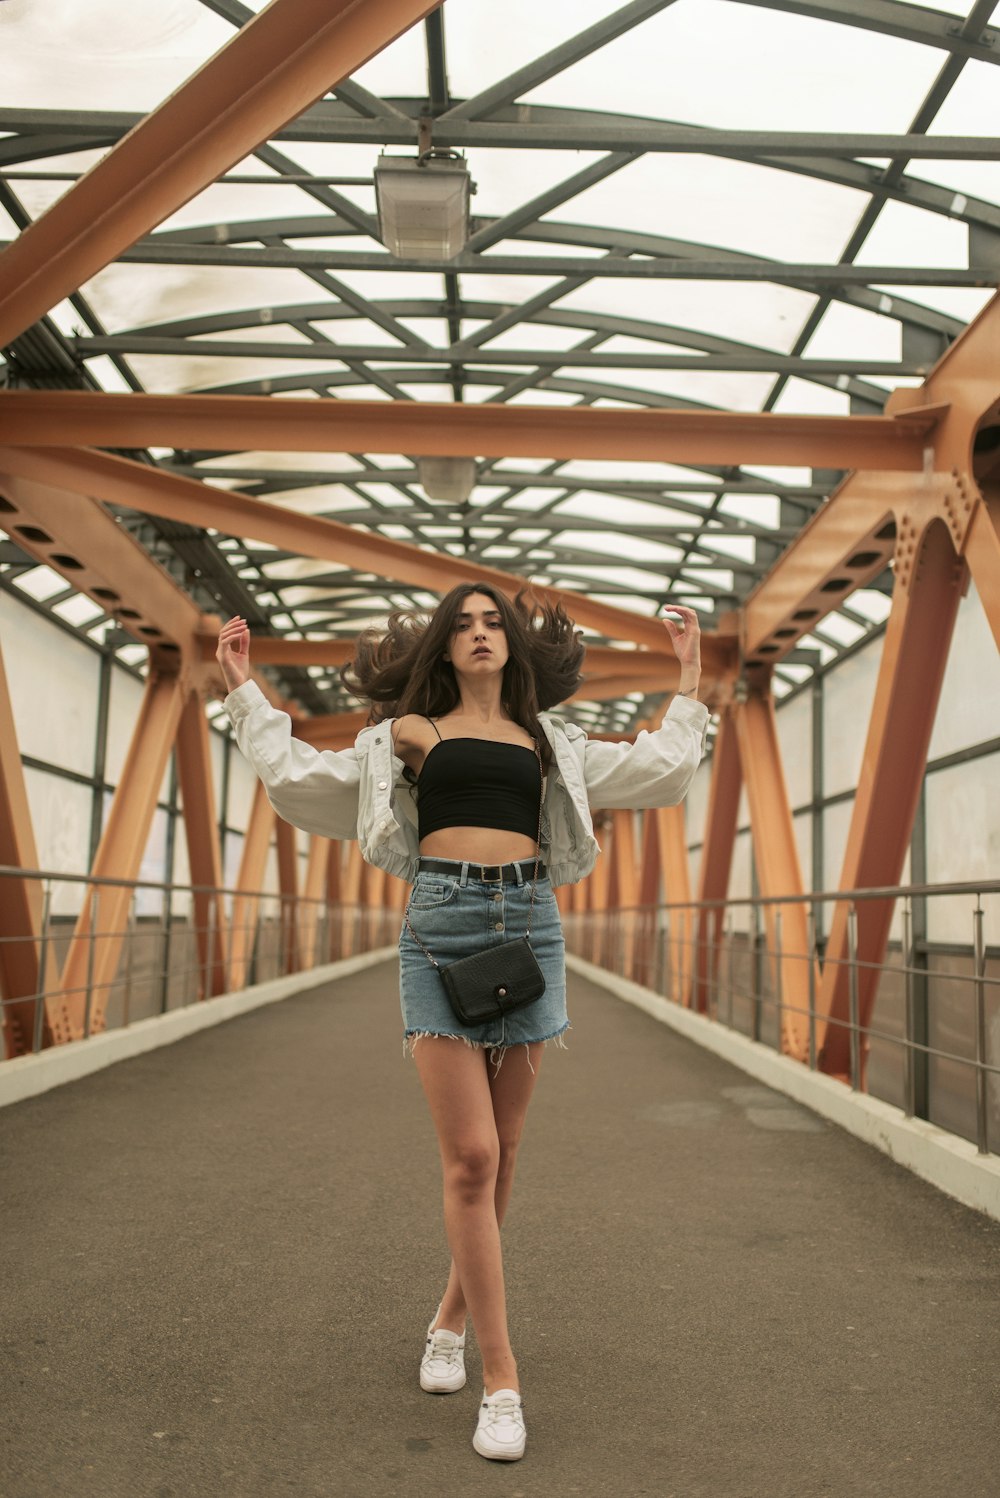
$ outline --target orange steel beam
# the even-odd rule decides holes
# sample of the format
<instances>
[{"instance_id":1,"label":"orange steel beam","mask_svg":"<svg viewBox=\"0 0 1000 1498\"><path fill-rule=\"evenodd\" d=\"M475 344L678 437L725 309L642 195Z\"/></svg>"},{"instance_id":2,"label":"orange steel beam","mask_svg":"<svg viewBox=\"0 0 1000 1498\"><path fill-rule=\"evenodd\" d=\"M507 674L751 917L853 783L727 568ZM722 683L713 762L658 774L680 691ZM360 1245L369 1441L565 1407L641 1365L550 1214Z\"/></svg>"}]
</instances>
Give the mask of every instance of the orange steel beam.
<instances>
[{"instance_id":1,"label":"orange steel beam","mask_svg":"<svg viewBox=\"0 0 1000 1498\"><path fill-rule=\"evenodd\" d=\"M183 709L185 696L179 677L150 673L127 755L91 871L93 877L127 881L137 879L151 827L159 793ZM104 1029L106 1007L125 934L132 889L121 884L90 886L68 948L53 1018L54 1041L60 1043ZM88 1014L88 990L92 995Z\"/></svg>"},{"instance_id":2,"label":"orange steel beam","mask_svg":"<svg viewBox=\"0 0 1000 1498\"><path fill-rule=\"evenodd\" d=\"M510 596L525 588L536 597L562 603L575 622L618 640L628 640L662 654L666 630L660 622L570 591L538 586L516 575L358 530L343 523L319 517L297 514L272 504L231 493L122 458L86 449L32 449L10 447L0 452L0 471L93 496L99 500L201 527L209 525L224 533L265 542L302 555L339 562L389 579L442 593L465 581L489 583ZM702 659L710 662L716 649L719 672L724 661L734 673L736 641L720 634L717 644L705 640Z\"/></svg>"},{"instance_id":3,"label":"orange steel beam","mask_svg":"<svg viewBox=\"0 0 1000 1498\"><path fill-rule=\"evenodd\" d=\"M640 908L638 939L635 967L635 980L653 988L656 983L655 967L658 912L661 902L661 865L656 814L655 809L646 809L641 814L641 851L639 860L637 901ZM572 897L576 887L570 886L568 897L561 902L561 910L568 911L575 909Z\"/></svg>"},{"instance_id":4,"label":"orange steel beam","mask_svg":"<svg viewBox=\"0 0 1000 1498\"><path fill-rule=\"evenodd\" d=\"M12 453L0 451L0 511L4 528L18 546L42 564L61 574L72 587L89 597L115 619L116 623L149 651L153 667L169 674L180 670L192 687L222 691L223 681L213 656L220 620L204 614L110 513L78 486L76 492L13 473L3 460ZM254 676L271 705L288 710L288 706L264 677Z\"/></svg>"},{"instance_id":5,"label":"orange steel beam","mask_svg":"<svg viewBox=\"0 0 1000 1498\"><path fill-rule=\"evenodd\" d=\"M364 710L350 712L318 715L310 718L293 717L293 732L296 737L320 749L335 748L353 746L356 736L368 724L369 715ZM251 652L256 648L251 644Z\"/></svg>"},{"instance_id":6,"label":"orange steel beam","mask_svg":"<svg viewBox=\"0 0 1000 1498\"><path fill-rule=\"evenodd\" d=\"M933 410L940 415L935 428L925 434L926 451L922 475L915 481L902 474L852 472L749 596L744 609L743 644L747 660L775 662L854 590L872 580L895 558L897 571L911 568L920 537L934 515L944 520L959 555L971 544L991 549L976 475L991 483L993 444L976 446L983 429L1000 426L1000 293L975 318L939 360L918 390L896 390L885 407L899 420ZM988 577L992 568L980 551L979 566ZM851 467L845 456L834 467Z\"/></svg>"},{"instance_id":7,"label":"orange steel beam","mask_svg":"<svg viewBox=\"0 0 1000 1498\"><path fill-rule=\"evenodd\" d=\"M667 903L685 904L691 900L690 873L686 839L686 819L683 805L657 808L646 815L655 819L663 882L664 898ZM671 936L673 995L683 1003L688 999L694 965L694 911L683 909L671 913Z\"/></svg>"},{"instance_id":8,"label":"orange steel beam","mask_svg":"<svg viewBox=\"0 0 1000 1498\"><path fill-rule=\"evenodd\" d=\"M275 821L279 886L281 902L282 955L284 972L291 973L299 971L300 961L297 929L298 899L298 861L296 828L278 816Z\"/></svg>"},{"instance_id":9,"label":"orange steel beam","mask_svg":"<svg viewBox=\"0 0 1000 1498\"><path fill-rule=\"evenodd\" d=\"M284 666L304 666L313 665L333 667L344 665L353 658L355 646L353 640L335 639L322 640L312 639L281 639L264 637L254 639L252 653L255 665ZM214 662L217 645L217 632L203 633L198 639L202 661L209 664Z\"/></svg>"},{"instance_id":10,"label":"orange steel beam","mask_svg":"<svg viewBox=\"0 0 1000 1498\"><path fill-rule=\"evenodd\" d=\"M737 828L742 780L740 757L733 711L730 707L721 716L713 750L709 794L700 864L698 902L725 901L728 895L732 858ZM691 1008L707 1013L710 995L716 985L723 914L720 909L701 909L697 913L695 944L695 964L691 992Z\"/></svg>"},{"instance_id":11,"label":"orange steel beam","mask_svg":"<svg viewBox=\"0 0 1000 1498\"><path fill-rule=\"evenodd\" d=\"M773 701L768 688L752 692L745 702L737 704L734 715L743 779L747 789L754 854L761 896L768 899L783 895L801 895L804 890L787 788L784 776ZM780 1051L802 1061L808 1054L808 1011L809 991L807 921L805 904L801 901L763 907L774 984L780 985L781 1019Z\"/></svg>"},{"instance_id":12,"label":"orange steel beam","mask_svg":"<svg viewBox=\"0 0 1000 1498\"><path fill-rule=\"evenodd\" d=\"M0 997L3 1001L3 1049L7 1058L32 1051L36 1019L36 997L42 988L39 958L42 916L42 891L38 881L12 876L0 880ZM2 656L0 652L0 864L22 869L38 869L38 859L22 764ZM43 1016L43 1044L46 1038L47 1025Z\"/></svg>"},{"instance_id":13,"label":"orange steel beam","mask_svg":"<svg viewBox=\"0 0 1000 1498\"><path fill-rule=\"evenodd\" d=\"M192 885L205 887L193 894L193 905L202 999L223 993L226 985L225 956L225 910L221 890L223 878L208 723L200 693L192 692L187 695L177 732L176 757Z\"/></svg>"},{"instance_id":14,"label":"orange steel beam","mask_svg":"<svg viewBox=\"0 0 1000 1498\"><path fill-rule=\"evenodd\" d=\"M140 238L436 6L426 0L380 0L376 6L352 0L273 0L187 81L127 135L0 257L0 346L5 345Z\"/></svg>"},{"instance_id":15,"label":"orange steel beam","mask_svg":"<svg viewBox=\"0 0 1000 1498\"><path fill-rule=\"evenodd\" d=\"M939 409L901 412L899 416L827 416L691 411L402 401L276 400L269 396L13 391L0 394L0 442L21 446L172 447L210 451L242 451L251 445L273 451L407 453L417 456L515 457L567 460L576 458L728 465L757 464L922 471L928 438L941 416Z\"/></svg>"},{"instance_id":16,"label":"orange steel beam","mask_svg":"<svg viewBox=\"0 0 1000 1498\"><path fill-rule=\"evenodd\" d=\"M639 901L639 879L638 856L636 841L635 812L627 809L617 809L612 812L612 838L611 853L612 867L609 882L609 904L618 911L622 972L627 977L636 978L637 942L637 908Z\"/></svg>"},{"instance_id":17,"label":"orange steel beam","mask_svg":"<svg viewBox=\"0 0 1000 1498\"><path fill-rule=\"evenodd\" d=\"M979 506L970 527L965 548L965 556L978 594L990 625L998 649L1000 649L1000 484L984 489L982 502Z\"/></svg>"},{"instance_id":18,"label":"orange steel beam","mask_svg":"<svg viewBox=\"0 0 1000 1498\"><path fill-rule=\"evenodd\" d=\"M679 667L676 657L649 650L627 650L592 645L587 647L583 685L567 701L610 700L635 691L671 693L676 690L679 678ZM313 665L339 667L353 659L355 647L353 640L338 639L324 640L259 638L254 640L252 652L255 665ZM712 634L703 640L703 695L708 696L719 691L732 675L733 650L729 639ZM214 662L218 634L214 632L199 637L201 658L207 665Z\"/></svg>"},{"instance_id":19,"label":"orange steel beam","mask_svg":"<svg viewBox=\"0 0 1000 1498\"><path fill-rule=\"evenodd\" d=\"M344 844L338 840L331 843L327 872L326 894L330 924L328 930L327 948L329 960L335 960L344 955L343 944L344 921L341 908L344 860Z\"/></svg>"},{"instance_id":20,"label":"orange steel beam","mask_svg":"<svg viewBox=\"0 0 1000 1498\"><path fill-rule=\"evenodd\" d=\"M3 527L17 545L64 576L70 584L106 610L138 642L148 646L156 666L176 672L181 663L182 646L194 629L204 629L204 616L161 567L157 566L136 540L101 505L78 490L74 492L10 473L0 452L0 492L4 498Z\"/></svg>"},{"instance_id":21,"label":"orange steel beam","mask_svg":"<svg viewBox=\"0 0 1000 1498\"><path fill-rule=\"evenodd\" d=\"M896 885L900 880L917 807L937 705L966 572L942 521L933 521L920 541L913 569L907 579L898 578L888 623L839 887L842 891ZM838 900L831 924L818 1003L826 1018L819 1059L820 1070L842 1077L850 1076L848 902ZM892 917L893 900L857 902L857 941L859 1026L862 1038L870 1023ZM862 1081L866 1045L861 1039Z\"/></svg>"},{"instance_id":22,"label":"orange steel beam","mask_svg":"<svg viewBox=\"0 0 1000 1498\"><path fill-rule=\"evenodd\" d=\"M230 939L229 990L237 990L246 986L253 957L258 899L256 894L263 886L268 854L276 817L268 799L262 782L257 780L250 817L244 838L237 881L237 894L233 901Z\"/></svg>"},{"instance_id":23,"label":"orange steel beam","mask_svg":"<svg viewBox=\"0 0 1000 1498\"><path fill-rule=\"evenodd\" d=\"M308 856L303 893L305 901L302 907L300 925L300 949L302 966L305 971L316 965L318 954L317 948L320 918L320 901L324 901L327 895L330 862L333 845L329 839L312 834L309 839Z\"/></svg>"},{"instance_id":24,"label":"orange steel beam","mask_svg":"<svg viewBox=\"0 0 1000 1498\"><path fill-rule=\"evenodd\" d=\"M351 956L355 949L355 938L359 923L358 912L362 898L364 867L359 844L352 840L348 845L346 864L342 872L342 911L341 956Z\"/></svg>"}]
</instances>

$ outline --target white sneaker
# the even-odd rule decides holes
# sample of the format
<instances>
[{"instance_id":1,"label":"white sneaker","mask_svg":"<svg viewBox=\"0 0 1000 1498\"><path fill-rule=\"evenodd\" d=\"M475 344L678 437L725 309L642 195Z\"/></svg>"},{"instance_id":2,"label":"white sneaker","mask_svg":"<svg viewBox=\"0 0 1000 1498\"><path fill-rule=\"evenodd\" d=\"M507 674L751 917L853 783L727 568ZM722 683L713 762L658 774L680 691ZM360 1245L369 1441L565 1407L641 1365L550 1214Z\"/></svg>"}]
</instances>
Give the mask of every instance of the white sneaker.
<instances>
[{"instance_id":1,"label":"white sneaker","mask_svg":"<svg viewBox=\"0 0 1000 1498\"><path fill-rule=\"evenodd\" d=\"M502 1389L488 1396L484 1392L473 1442L474 1450L483 1457L496 1460L518 1460L524 1455L526 1435L521 1399L518 1393L509 1389Z\"/></svg>"},{"instance_id":2,"label":"white sneaker","mask_svg":"<svg viewBox=\"0 0 1000 1498\"><path fill-rule=\"evenodd\" d=\"M424 1355L420 1367L420 1385L423 1390L434 1393L456 1392L466 1384L466 1375L464 1360L465 1334L459 1335L445 1329L431 1330L433 1321L428 1329Z\"/></svg>"}]
</instances>

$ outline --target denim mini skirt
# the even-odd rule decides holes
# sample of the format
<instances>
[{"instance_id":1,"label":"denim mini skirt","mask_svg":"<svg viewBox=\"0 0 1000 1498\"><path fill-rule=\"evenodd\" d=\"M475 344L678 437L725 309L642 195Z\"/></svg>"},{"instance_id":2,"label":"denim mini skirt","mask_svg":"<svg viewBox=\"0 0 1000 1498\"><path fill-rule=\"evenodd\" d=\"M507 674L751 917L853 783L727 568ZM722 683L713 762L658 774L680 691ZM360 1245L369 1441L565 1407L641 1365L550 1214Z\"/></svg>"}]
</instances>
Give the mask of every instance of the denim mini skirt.
<instances>
[{"instance_id":1,"label":"denim mini skirt","mask_svg":"<svg viewBox=\"0 0 1000 1498\"><path fill-rule=\"evenodd\" d=\"M463 1026L451 1008L441 978L404 923L399 940L401 1006L405 1038L410 1044L423 1035L461 1038L473 1046L491 1050L555 1039L568 1028L566 1005L564 943L559 910L549 878L540 878L536 885L530 937L531 947L545 980L545 992L532 1004L476 1027ZM531 869L523 878L521 866L513 865L518 880L501 883L475 877L481 866L454 861L454 873L418 871L407 909L412 930L441 966L526 934L531 900Z\"/></svg>"}]
</instances>

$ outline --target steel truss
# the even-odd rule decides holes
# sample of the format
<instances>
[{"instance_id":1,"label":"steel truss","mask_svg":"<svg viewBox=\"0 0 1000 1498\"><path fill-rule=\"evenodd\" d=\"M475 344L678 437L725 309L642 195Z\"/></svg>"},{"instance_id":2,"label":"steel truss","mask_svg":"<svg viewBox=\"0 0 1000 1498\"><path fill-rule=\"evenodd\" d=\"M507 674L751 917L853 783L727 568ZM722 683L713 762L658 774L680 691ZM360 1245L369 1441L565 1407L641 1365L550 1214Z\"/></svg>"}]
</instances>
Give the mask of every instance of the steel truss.
<instances>
[{"instance_id":1,"label":"steel truss","mask_svg":"<svg viewBox=\"0 0 1000 1498\"><path fill-rule=\"evenodd\" d=\"M327 748L350 743L361 721L336 687L310 673L342 664L346 638L369 613L423 601L464 578L560 597L594 641L577 715L605 731L659 721L675 670L652 610L667 595L709 600L705 687L719 718L698 899L725 896L741 785L746 784L762 895L803 893L774 721L773 687L782 668L860 588L892 584L892 604L841 886L899 883L958 597L971 575L1000 647L1000 301L969 326L900 295L897 287L995 285L1000 264L1000 205L956 195L908 173L913 159L983 159L996 143L927 133L966 61L1000 61L986 2L961 19L885 0L770 1L771 7L900 37L940 52L943 66L906 132L892 136L723 131L519 103L524 94L663 9L667 0L636 0L470 100L449 94L443 15L419 0L366 7L321 0L277 0L258 16L233 0L202 0L238 29L231 43L149 117L0 110L0 194L22 235L0 255L0 332L12 387L0 396L0 510L6 566L48 565L149 656L145 701L92 871L113 880L136 877L166 763L175 750L193 878L208 887L222 884L204 705L220 684L211 655L216 601L250 610L270 634L256 652L264 690L295 715L297 732ZM291 152L304 141L415 145L423 118L440 146L601 151L603 156L497 218L476 218L468 249L453 262L416 267L442 278L438 297L372 299L342 279L356 270L414 270L356 242L376 236L373 216L339 188L360 184L302 171ZM790 265L715 247L549 218L587 189L653 151L711 154L854 188L867 204L836 264ZM745 280L807 290L811 307L790 347L766 349L688 329L556 305L592 282L610 279ZM107 332L78 288L109 263L292 267L311 283L302 302ZM610 819L605 857L586 891L565 896L566 907L595 909L690 893L682 816L676 811ZM124 916L120 893L92 889L43 1020L45 1044L100 1028ZM162 232L154 227L214 179L254 176L234 166L253 153L276 185L298 185L325 215ZM969 225L969 264L946 267L862 266L858 258L885 204L896 200ZM29 878L15 883L0 925L8 1055L27 1049L44 916ZM674 549L668 558L610 558L649 579L638 591L603 577L610 559L580 545L579 535L612 538L629 527L571 512L577 494L642 501L663 518L637 534ZM810 358L808 343L834 298L899 322L900 358L875 362ZM427 96L380 100L345 72L426 16ZM36 860L6 683L0 673L0 859L28 870ZM194 355L267 361L268 372L189 395L146 395L133 361ZM759 412L731 414L643 385L644 371L763 373L770 381ZM298 893L294 839L259 795L245 844L240 890L258 889L271 836L277 837L281 894L292 904ZM48 159L100 147L108 154L33 224L13 191ZM306 889L375 901L403 894L318 839L310 849ZM243 980L250 957L205 894L199 912L206 996ZM835 924L818 984L828 1022L819 1053L825 1070L845 1076L842 968L849 933ZM419 492L417 458L451 454L476 457L481 504L441 507ZM795 422L774 409L790 377L845 390L859 415ZM703 917L677 988L699 1008L712 982L709 918ZM636 459L676 464L676 482L581 476L566 465ZM463 276L501 273L550 279L512 306L468 293ZM886 947L888 911L871 903L858 916L857 956L874 973ZM776 497L780 523L772 529L733 514L732 501L763 492ZM291 491L341 491L325 514L298 514L279 503ZM132 395L100 394L89 362L109 355ZM276 467L268 453L336 452L340 466ZM46 314L67 295L86 331L67 337ZM531 343L540 327L581 334L569 349ZM753 472L782 461L812 471L812 483ZM338 343L328 327L367 320L373 333ZM780 971L790 1010L808 974ZM421 386L448 385L451 405L416 400ZM614 605L617 589L650 604L648 617ZM791 1018L782 1045L801 1058L806 1039ZM388 401L337 401L336 392L369 387ZM923 378L885 401L884 379ZM875 1000L873 980L859 994L863 1025ZM448 342L423 337L423 323L445 323ZM616 336L640 341L635 353L603 347ZM274 323L288 332L284 343L253 336ZM546 495L537 509L516 507L532 489ZM487 401L462 404L474 386L490 387ZM330 639L306 640L319 615ZM558 404L519 404L531 389ZM517 348L490 346L516 328ZM323 400L272 400L299 391ZM271 373L298 358L305 370Z\"/></svg>"}]
</instances>

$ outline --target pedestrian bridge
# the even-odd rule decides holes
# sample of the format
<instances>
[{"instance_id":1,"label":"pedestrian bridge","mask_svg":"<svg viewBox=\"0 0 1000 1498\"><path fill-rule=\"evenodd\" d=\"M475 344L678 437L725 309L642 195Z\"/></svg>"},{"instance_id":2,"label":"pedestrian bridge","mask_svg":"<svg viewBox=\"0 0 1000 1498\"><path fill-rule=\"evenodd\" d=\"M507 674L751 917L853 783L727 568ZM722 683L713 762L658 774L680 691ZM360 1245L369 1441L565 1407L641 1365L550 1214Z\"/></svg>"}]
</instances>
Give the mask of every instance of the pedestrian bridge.
<instances>
[{"instance_id":1,"label":"pedestrian bridge","mask_svg":"<svg viewBox=\"0 0 1000 1498\"><path fill-rule=\"evenodd\" d=\"M1000 1222L960 1204L841 1128L619 997L575 963L567 1052L550 1047L530 1113L505 1240L513 1339L520 1363L529 1431L528 1455L514 1470L486 1464L471 1451L479 1364L473 1350L467 1389L449 1398L423 1395L415 1378L422 1340L446 1271L436 1148L414 1069L401 1053L395 963L383 952L282 980L286 998L22 1101L1 1112L5 1257L3 1485L6 1498L273 1498L400 1498L504 1492L508 1498L654 1494L656 1498L994 1497L1000 1376ZM5 1065L5 1077L115 1040L110 1034Z\"/></svg>"}]
</instances>

